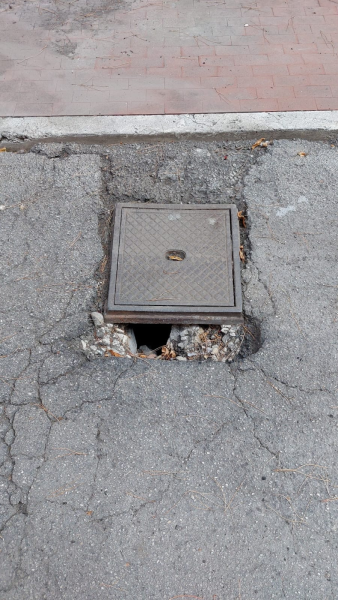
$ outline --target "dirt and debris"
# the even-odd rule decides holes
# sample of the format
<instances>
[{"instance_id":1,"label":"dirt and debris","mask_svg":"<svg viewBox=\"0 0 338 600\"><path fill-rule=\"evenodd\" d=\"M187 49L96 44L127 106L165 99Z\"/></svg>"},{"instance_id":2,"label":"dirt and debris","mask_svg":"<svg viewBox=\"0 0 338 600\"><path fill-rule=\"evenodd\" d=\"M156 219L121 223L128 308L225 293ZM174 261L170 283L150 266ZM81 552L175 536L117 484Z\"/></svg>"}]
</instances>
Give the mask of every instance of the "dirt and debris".
<instances>
[{"instance_id":1,"label":"dirt and debris","mask_svg":"<svg viewBox=\"0 0 338 600\"><path fill-rule=\"evenodd\" d=\"M252 146L251 149L253 150L259 147L262 148L267 148L268 146L273 144L273 140L266 140L265 138L261 138L255 142Z\"/></svg>"},{"instance_id":2,"label":"dirt and debris","mask_svg":"<svg viewBox=\"0 0 338 600\"><path fill-rule=\"evenodd\" d=\"M246 218L243 210L239 211L238 211L237 215L241 226L244 228L246 228Z\"/></svg>"},{"instance_id":3,"label":"dirt and debris","mask_svg":"<svg viewBox=\"0 0 338 600\"><path fill-rule=\"evenodd\" d=\"M84 336L81 337L81 347L88 359L105 356L106 357L112 356L121 357L131 357L136 355L137 351L136 339L131 328L121 325L105 324L103 315L98 312L92 312L91 315L95 328L92 337Z\"/></svg>"},{"instance_id":4,"label":"dirt and debris","mask_svg":"<svg viewBox=\"0 0 338 600\"><path fill-rule=\"evenodd\" d=\"M95 328L92 336L82 336L80 341L82 350L89 360L100 357L118 357L184 361L207 360L222 362L232 362L240 351L244 340L244 329L242 325L213 325L209 326L181 325L173 325L167 343L158 348L151 348L144 344L138 347L135 335L132 326L121 324L105 324L102 313L94 312L90 314Z\"/></svg>"},{"instance_id":5,"label":"dirt and debris","mask_svg":"<svg viewBox=\"0 0 338 600\"><path fill-rule=\"evenodd\" d=\"M243 327L239 325L183 326L172 326L170 337L163 356L166 360L174 358L181 361L194 360L209 360L225 362L230 362L236 357L240 350L244 337Z\"/></svg>"},{"instance_id":6,"label":"dirt and debris","mask_svg":"<svg viewBox=\"0 0 338 600\"><path fill-rule=\"evenodd\" d=\"M239 255L240 257L241 262L245 263L246 261L245 253L244 249L244 245L240 245Z\"/></svg>"}]
</instances>

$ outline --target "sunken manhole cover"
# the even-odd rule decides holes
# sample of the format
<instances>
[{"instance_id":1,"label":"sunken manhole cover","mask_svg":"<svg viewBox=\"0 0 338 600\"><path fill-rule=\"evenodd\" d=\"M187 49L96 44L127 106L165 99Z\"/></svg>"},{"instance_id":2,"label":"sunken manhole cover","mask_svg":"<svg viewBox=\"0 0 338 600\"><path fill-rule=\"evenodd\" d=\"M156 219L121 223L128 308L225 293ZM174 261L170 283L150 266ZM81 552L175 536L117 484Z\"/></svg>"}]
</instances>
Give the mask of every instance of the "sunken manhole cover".
<instances>
[{"instance_id":1,"label":"sunken manhole cover","mask_svg":"<svg viewBox=\"0 0 338 600\"><path fill-rule=\"evenodd\" d=\"M221 324L242 322L242 310L239 255L239 231L236 205L157 205L117 204L114 224L110 284L105 319L107 323L158 323Z\"/></svg>"}]
</instances>

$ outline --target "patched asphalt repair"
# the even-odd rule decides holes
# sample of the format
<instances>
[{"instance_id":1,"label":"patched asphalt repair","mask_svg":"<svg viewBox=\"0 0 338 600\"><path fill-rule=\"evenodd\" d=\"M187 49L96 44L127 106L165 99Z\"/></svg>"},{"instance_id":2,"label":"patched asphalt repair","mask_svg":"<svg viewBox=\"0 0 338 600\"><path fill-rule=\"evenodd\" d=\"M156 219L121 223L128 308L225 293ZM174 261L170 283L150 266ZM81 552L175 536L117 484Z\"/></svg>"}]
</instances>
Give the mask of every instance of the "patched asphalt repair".
<instances>
[{"instance_id":1,"label":"patched asphalt repair","mask_svg":"<svg viewBox=\"0 0 338 600\"><path fill-rule=\"evenodd\" d=\"M171 600L175 598L202 598L206 600L336 599L338 595L337 550L338 503L337 374L337 150L335 142L277 141L266 149L251 150L251 142L158 142L154 144L117 144L109 147L43 144L23 153L0 153L2 271L0 348L2 416L1 421L1 600L96 599ZM242 269L243 297L249 339L241 356L231 364L98 358L89 362L81 350L81 337L91 331L90 310L102 310L107 286L109 235L113 207L116 201L234 203L247 214L247 229L241 232L247 260Z\"/></svg>"}]
</instances>

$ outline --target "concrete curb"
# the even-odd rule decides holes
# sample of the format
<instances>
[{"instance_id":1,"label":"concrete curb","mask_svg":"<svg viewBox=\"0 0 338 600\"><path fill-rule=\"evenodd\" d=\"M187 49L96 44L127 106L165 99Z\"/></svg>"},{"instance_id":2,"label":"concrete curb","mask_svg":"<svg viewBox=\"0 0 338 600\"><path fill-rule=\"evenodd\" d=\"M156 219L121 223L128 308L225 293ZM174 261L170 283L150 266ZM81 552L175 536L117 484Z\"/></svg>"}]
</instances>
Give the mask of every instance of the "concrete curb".
<instances>
[{"instance_id":1,"label":"concrete curb","mask_svg":"<svg viewBox=\"0 0 338 600\"><path fill-rule=\"evenodd\" d=\"M338 132L338 111L308 111L304 112L234 113L218 114L199 114L135 116L90 116L30 117L0 117L0 137L2 144L9 143L35 142L44 140L51 141L77 141L95 143L112 142L127 138L137 139L148 138L173 138L184 137L188 138L213 137L226 137L230 139L254 135L280 137L299 137L315 139L322 139Z\"/></svg>"}]
</instances>

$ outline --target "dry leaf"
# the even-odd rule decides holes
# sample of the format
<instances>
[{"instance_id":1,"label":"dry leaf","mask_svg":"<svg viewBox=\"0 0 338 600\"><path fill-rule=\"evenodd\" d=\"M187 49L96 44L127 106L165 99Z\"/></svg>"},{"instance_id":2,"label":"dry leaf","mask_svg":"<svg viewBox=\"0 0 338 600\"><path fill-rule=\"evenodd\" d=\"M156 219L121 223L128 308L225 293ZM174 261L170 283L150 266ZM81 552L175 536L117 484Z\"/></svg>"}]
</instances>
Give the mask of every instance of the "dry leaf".
<instances>
[{"instance_id":1,"label":"dry leaf","mask_svg":"<svg viewBox=\"0 0 338 600\"><path fill-rule=\"evenodd\" d=\"M298 156L305 157L307 156L307 153L303 151L301 151L297 153Z\"/></svg>"},{"instance_id":2,"label":"dry leaf","mask_svg":"<svg viewBox=\"0 0 338 600\"><path fill-rule=\"evenodd\" d=\"M4 147L2 148L0 148L0 152L6 152L6 148Z\"/></svg>"},{"instance_id":3,"label":"dry leaf","mask_svg":"<svg viewBox=\"0 0 338 600\"><path fill-rule=\"evenodd\" d=\"M175 254L169 254L168 257L169 260L180 261L184 260L183 259L183 258Z\"/></svg>"},{"instance_id":4,"label":"dry leaf","mask_svg":"<svg viewBox=\"0 0 338 600\"><path fill-rule=\"evenodd\" d=\"M258 147L267 148L268 146L273 144L273 140L267 140L266 142L265 138L260 138L254 145L253 143L252 150L253 150Z\"/></svg>"},{"instance_id":5,"label":"dry leaf","mask_svg":"<svg viewBox=\"0 0 338 600\"><path fill-rule=\"evenodd\" d=\"M167 360L173 359L176 358L176 354L174 350L168 350L170 349L166 346L163 346L161 351L162 353L162 359Z\"/></svg>"},{"instance_id":6,"label":"dry leaf","mask_svg":"<svg viewBox=\"0 0 338 600\"><path fill-rule=\"evenodd\" d=\"M122 355L110 349L108 349L107 352L113 356L118 357L122 357Z\"/></svg>"},{"instance_id":7,"label":"dry leaf","mask_svg":"<svg viewBox=\"0 0 338 600\"><path fill-rule=\"evenodd\" d=\"M170 357L170 353L169 349L165 346L163 346L161 350L162 356L165 359L169 359Z\"/></svg>"},{"instance_id":8,"label":"dry leaf","mask_svg":"<svg viewBox=\"0 0 338 600\"><path fill-rule=\"evenodd\" d=\"M253 150L258 147L261 146L262 143L265 142L265 138L262 138L258 140L253 144L251 149Z\"/></svg>"},{"instance_id":9,"label":"dry leaf","mask_svg":"<svg viewBox=\"0 0 338 600\"><path fill-rule=\"evenodd\" d=\"M241 222L241 224L245 229L246 227L246 223L245 214L244 216L243 211L238 211L238 218Z\"/></svg>"},{"instance_id":10,"label":"dry leaf","mask_svg":"<svg viewBox=\"0 0 338 600\"><path fill-rule=\"evenodd\" d=\"M90 511L86 511L86 513L89 517L90 516L94 513L93 512L92 510L88 510Z\"/></svg>"},{"instance_id":11,"label":"dry leaf","mask_svg":"<svg viewBox=\"0 0 338 600\"><path fill-rule=\"evenodd\" d=\"M244 246L242 245L241 244L239 252L240 260L243 262L245 262L245 259Z\"/></svg>"}]
</instances>

